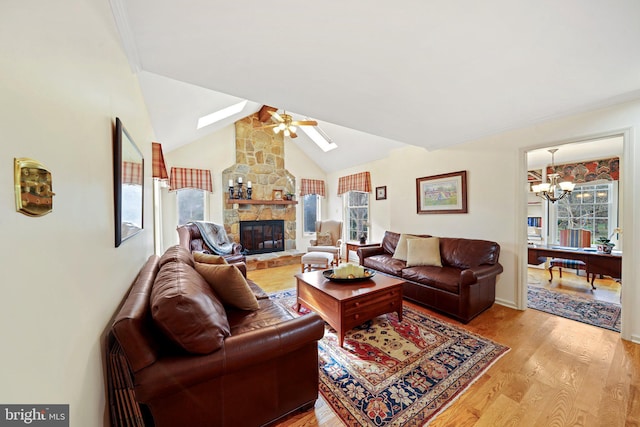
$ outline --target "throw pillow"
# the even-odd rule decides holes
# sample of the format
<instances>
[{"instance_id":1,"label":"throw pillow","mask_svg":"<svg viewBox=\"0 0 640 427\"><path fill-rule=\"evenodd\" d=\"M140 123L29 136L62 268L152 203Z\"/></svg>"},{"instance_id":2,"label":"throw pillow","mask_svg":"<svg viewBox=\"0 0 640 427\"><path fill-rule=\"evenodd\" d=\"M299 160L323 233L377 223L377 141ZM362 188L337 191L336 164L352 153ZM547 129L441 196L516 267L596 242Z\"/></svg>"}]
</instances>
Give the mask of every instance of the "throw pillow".
<instances>
[{"instance_id":1,"label":"throw pillow","mask_svg":"<svg viewBox=\"0 0 640 427\"><path fill-rule=\"evenodd\" d=\"M219 255L207 254L200 252L193 252L194 261L196 262L208 264L228 264L225 258Z\"/></svg>"},{"instance_id":2,"label":"throw pillow","mask_svg":"<svg viewBox=\"0 0 640 427\"><path fill-rule=\"evenodd\" d=\"M442 267L439 245L439 238L435 237L428 238L410 239L407 242L407 267L416 266L435 266Z\"/></svg>"},{"instance_id":3,"label":"throw pillow","mask_svg":"<svg viewBox=\"0 0 640 427\"><path fill-rule=\"evenodd\" d=\"M247 310L254 311L259 309L259 304L255 296L246 280L238 268L233 265L212 264L196 263L196 271L201 274L214 291L220 298L224 304L243 310Z\"/></svg>"},{"instance_id":4,"label":"throw pillow","mask_svg":"<svg viewBox=\"0 0 640 427\"><path fill-rule=\"evenodd\" d=\"M150 302L152 316L155 322L167 337L187 351L192 353L205 354L210 353L222 347L225 337L230 336L230 328L223 305L216 297L207 282L190 266L185 263L174 261L165 264L157 274L151 291Z\"/></svg>"},{"instance_id":5,"label":"throw pillow","mask_svg":"<svg viewBox=\"0 0 640 427\"><path fill-rule=\"evenodd\" d=\"M401 234L397 244L392 258L398 259L403 261L407 261L407 241L410 239L420 239L421 237L409 234Z\"/></svg>"},{"instance_id":6,"label":"throw pillow","mask_svg":"<svg viewBox=\"0 0 640 427\"><path fill-rule=\"evenodd\" d=\"M321 232L317 233L317 243L315 243L319 246L333 246L333 241L329 232Z\"/></svg>"}]
</instances>

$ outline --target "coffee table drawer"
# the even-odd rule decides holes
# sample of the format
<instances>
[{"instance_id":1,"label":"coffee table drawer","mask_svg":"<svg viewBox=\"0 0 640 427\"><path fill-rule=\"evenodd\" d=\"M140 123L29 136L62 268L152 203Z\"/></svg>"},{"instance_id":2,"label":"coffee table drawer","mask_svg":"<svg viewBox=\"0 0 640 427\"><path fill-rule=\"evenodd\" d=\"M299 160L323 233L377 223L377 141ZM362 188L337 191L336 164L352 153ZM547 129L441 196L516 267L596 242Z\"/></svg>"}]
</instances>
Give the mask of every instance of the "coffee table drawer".
<instances>
[{"instance_id":1,"label":"coffee table drawer","mask_svg":"<svg viewBox=\"0 0 640 427\"><path fill-rule=\"evenodd\" d=\"M388 290L390 291L381 292L358 298L354 300L345 302L344 309L344 315L349 316L355 313L363 314L372 311L377 311L383 308L387 308L387 311L395 311L396 307L393 305L400 303L401 305L401 290Z\"/></svg>"}]
</instances>

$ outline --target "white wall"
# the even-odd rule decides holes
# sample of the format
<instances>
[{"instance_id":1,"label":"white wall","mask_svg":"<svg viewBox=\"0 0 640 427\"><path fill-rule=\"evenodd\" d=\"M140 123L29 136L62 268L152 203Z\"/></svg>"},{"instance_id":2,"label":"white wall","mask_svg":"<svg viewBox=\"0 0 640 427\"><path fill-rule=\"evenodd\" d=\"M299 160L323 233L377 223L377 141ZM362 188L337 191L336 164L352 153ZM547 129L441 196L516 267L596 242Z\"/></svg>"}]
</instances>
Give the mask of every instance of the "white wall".
<instances>
[{"instance_id":1,"label":"white wall","mask_svg":"<svg viewBox=\"0 0 640 427\"><path fill-rule=\"evenodd\" d=\"M206 169L211 171L213 183L213 192L210 196L208 220L219 224L223 224L223 201L226 197L226 186L224 186L224 195L221 181L222 171L236 164L235 153L235 125L230 125L217 132L174 150L164 153L168 169L172 167L180 167ZM301 178L316 179L326 179L326 175L303 151L299 149L295 140L286 137L284 146L285 152L285 168L296 177L296 195L299 194ZM176 230L177 223L176 192L163 191L163 243L165 248L178 243L178 236ZM296 222L297 232L296 247L300 250L306 250L311 236L304 236L302 232L302 204L297 196L299 202L296 206Z\"/></svg>"},{"instance_id":2,"label":"white wall","mask_svg":"<svg viewBox=\"0 0 640 427\"><path fill-rule=\"evenodd\" d=\"M221 178L223 170L235 163L235 132L234 125L230 125L215 133L172 151L164 153L167 170L170 174L170 167L179 167L211 170L213 193L209 193L209 216L208 220L219 224L223 224L223 196ZM163 216L163 250L178 243L177 224L177 203L176 192L164 189L162 194Z\"/></svg>"},{"instance_id":3,"label":"white wall","mask_svg":"<svg viewBox=\"0 0 640 427\"><path fill-rule=\"evenodd\" d=\"M102 335L140 267L152 252L151 180L150 169L152 131L138 84L122 51L108 2L101 0L71 0L28 2L5 0L0 15L0 158L2 165L0 176L0 254L2 273L0 308L0 335L3 341L0 356L0 402L26 404L69 403L71 426L102 426L106 417ZM112 170L112 129L116 115L120 118L148 161L145 173L145 230L116 249L114 245L114 228ZM14 193L13 162L14 157L30 157L40 161L52 171L53 213L34 219L16 212Z\"/></svg>"},{"instance_id":4,"label":"white wall","mask_svg":"<svg viewBox=\"0 0 640 427\"><path fill-rule=\"evenodd\" d=\"M640 227L635 223L640 216L640 186L630 184L639 182L640 152L637 148L640 141L640 100L593 112L581 114L450 148L429 152L421 148L409 147L394 151L389 158L330 174L328 180L331 195L336 193L338 177L362 171L371 171L373 187L387 184L387 201L376 201L373 195L371 203L372 241L380 241L385 230L431 234L440 236L476 238L497 241L501 246L500 262L505 267L497 282L497 302L512 307L523 307L526 288L526 194L523 190L526 179L526 150L578 141L626 130L625 151L621 164L622 176L621 192L623 201L624 254L623 265L623 337L640 343L640 312L634 309L640 304L640 294L636 287L636 278L640 276L640 252L634 249L633 242L640 242ZM415 178L461 170L467 170L468 198L468 214L417 215ZM330 209L332 216L341 211L341 198L332 195Z\"/></svg>"}]
</instances>

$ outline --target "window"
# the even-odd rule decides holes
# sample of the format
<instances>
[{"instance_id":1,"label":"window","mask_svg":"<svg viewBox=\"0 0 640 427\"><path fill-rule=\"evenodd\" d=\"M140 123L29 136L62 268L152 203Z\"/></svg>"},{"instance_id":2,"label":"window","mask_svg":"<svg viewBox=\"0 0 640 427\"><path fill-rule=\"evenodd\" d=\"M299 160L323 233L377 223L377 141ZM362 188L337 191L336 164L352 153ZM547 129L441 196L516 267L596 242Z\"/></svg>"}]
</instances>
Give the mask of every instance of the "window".
<instances>
[{"instance_id":1,"label":"window","mask_svg":"<svg viewBox=\"0 0 640 427\"><path fill-rule=\"evenodd\" d=\"M369 220L369 192L349 191L344 196L345 215L347 227L346 226L347 241L359 240L362 234L368 234Z\"/></svg>"},{"instance_id":2,"label":"window","mask_svg":"<svg viewBox=\"0 0 640 427\"><path fill-rule=\"evenodd\" d=\"M321 220L321 216L320 212L321 204L320 196L316 194L307 194L302 197L303 205L303 234L315 234L315 222Z\"/></svg>"},{"instance_id":3,"label":"window","mask_svg":"<svg viewBox=\"0 0 640 427\"><path fill-rule=\"evenodd\" d=\"M184 188L177 191L178 221L178 225L181 225L191 221L205 220L208 197L207 196L208 192L200 189L188 188Z\"/></svg>"},{"instance_id":4,"label":"window","mask_svg":"<svg viewBox=\"0 0 640 427\"><path fill-rule=\"evenodd\" d=\"M617 225L617 180L612 182L577 184L573 192L563 199L557 202L554 210L557 220L557 227L553 234L557 243L560 230L571 228L585 229L591 231L592 244L597 242L600 237L608 238L610 234Z\"/></svg>"}]
</instances>

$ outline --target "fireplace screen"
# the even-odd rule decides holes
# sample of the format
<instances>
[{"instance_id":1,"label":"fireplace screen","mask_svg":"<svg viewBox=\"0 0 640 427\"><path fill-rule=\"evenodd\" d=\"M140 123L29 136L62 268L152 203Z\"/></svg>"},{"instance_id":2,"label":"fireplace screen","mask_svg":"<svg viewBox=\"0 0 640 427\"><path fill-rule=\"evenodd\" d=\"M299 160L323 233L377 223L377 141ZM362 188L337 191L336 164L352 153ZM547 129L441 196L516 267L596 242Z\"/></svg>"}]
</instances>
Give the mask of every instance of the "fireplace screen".
<instances>
[{"instance_id":1,"label":"fireplace screen","mask_svg":"<svg viewBox=\"0 0 640 427\"><path fill-rule=\"evenodd\" d=\"M282 251L284 250L284 220L264 220L260 221L240 221L240 243L249 255L254 254Z\"/></svg>"}]
</instances>

